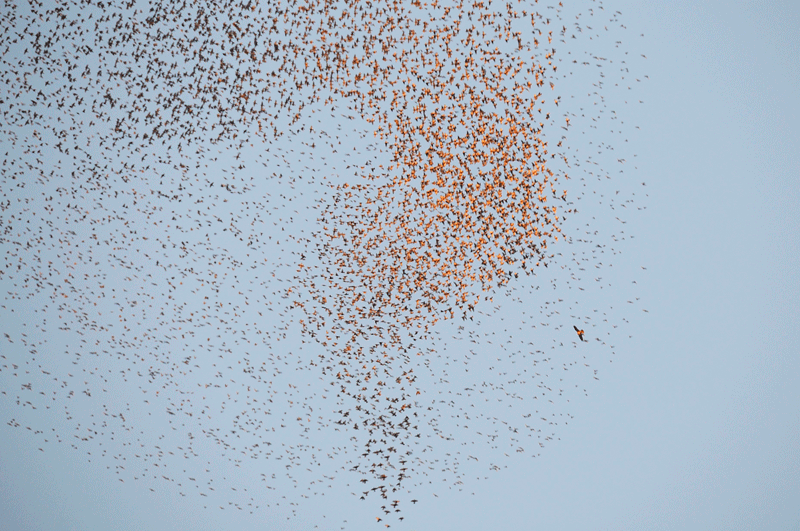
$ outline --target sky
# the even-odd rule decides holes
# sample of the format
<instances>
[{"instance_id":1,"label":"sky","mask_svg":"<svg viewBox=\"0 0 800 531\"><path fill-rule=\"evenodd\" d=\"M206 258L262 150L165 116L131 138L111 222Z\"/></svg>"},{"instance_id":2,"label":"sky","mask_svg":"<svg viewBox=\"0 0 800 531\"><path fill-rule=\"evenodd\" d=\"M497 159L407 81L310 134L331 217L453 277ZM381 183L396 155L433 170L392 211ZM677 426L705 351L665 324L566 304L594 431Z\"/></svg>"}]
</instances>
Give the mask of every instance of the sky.
<instances>
[{"instance_id":1,"label":"sky","mask_svg":"<svg viewBox=\"0 0 800 531\"><path fill-rule=\"evenodd\" d=\"M616 151L599 155L613 179L594 179L588 165L572 169L571 189L579 212L563 223L574 243L551 247L562 254L552 266L495 292L493 302L478 307L474 321L455 320L436 324L435 352L427 362L413 360L430 414L453 440L440 439L422 427L431 468L419 467L403 503L404 522L391 521L392 528L425 529L795 529L800 527L800 369L797 344L800 321L800 215L800 129L800 67L797 62L800 7L790 2L607 2L605 11L621 10L634 84L632 91L600 90L626 124L617 135L589 125L573 144L583 153L608 142ZM359 476L339 470L359 446L329 423L311 423L307 431L288 429L270 435L272 444L295 448L250 460L241 446L216 444L232 426L233 398L218 397L228 410L214 410L198 428L172 420L150 386L147 405L134 374L149 363L131 361L140 327L133 316L109 354L74 356L82 349L77 317L68 317L72 330L59 330L56 317L40 328L45 298L12 299L19 276L0 276L3 288L0 387L0 513L7 529L381 529L375 496L359 501ZM301 135L275 142L268 157L246 150L241 158L267 162L282 178L248 180L276 247L258 249L278 274L265 281L239 265L237 285L262 288L271 319L282 323L281 274L292 275L297 249L279 233L313 234L315 200L326 197L323 182L303 176L352 163L341 153L310 154ZM327 381L306 364L317 352L293 326L272 345L271 364L285 370L273 381L300 386L279 399L305 398L307 403L285 411L324 412L339 406L321 398ZM39 350L31 363L62 380L64 373L85 375L74 402L62 403L64 394L37 373L36 387L57 397L51 411L17 404L22 378L10 365L32 359L21 333ZM533 441L488 443L478 431L532 412L560 417L544 447ZM535 403L529 388L500 374L531 374L536 359L546 369L576 363L558 374L566 393L543 395L550 405ZM321 112L319 129L343 129L342 140L355 161L371 138L369 123ZM604 267L574 280L558 267L569 253L599 244L609 245ZM82 440L73 437L105 412L125 411L129 429L99 429L101 435ZM67 181L54 180L20 190L5 167L1 192L10 200L48 193ZM160 307L176 312L203 303L196 293L176 287L171 300L158 293ZM153 344L161 359L182 359L189 351L171 330L172 342ZM231 349L225 363L251 357L231 335L215 343L216 353ZM111 259L97 266L109 285L122 289L128 280ZM185 391L217 370L204 364L164 395ZM221 233L207 254L223 248L248 265L232 236ZM459 408L475 408L477 429L451 425ZM7 268L23 252L7 235L1 240ZM584 316L588 342L582 344L572 331L573 315ZM460 460L459 477L447 470L457 450L477 458ZM483 381L496 385L484 397L464 390ZM212 482L217 488L200 496L190 477ZM3 152L22 148L11 143L10 127L4 127ZM566 112L577 112L587 100L563 101ZM209 173L237 160L227 151ZM213 205L222 219L239 205ZM547 352L540 357L523 350L531 343ZM58 247L41 248L42 257L53 260ZM2 214L2 224L17 229L9 216L17 206ZM309 458L327 448L340 448L339 454ZM542 304L560 299L567 301L543 312ZM118 373L132 366L127 388ZM233 289L218 301L238 302ZM632 204L613 203L617 191ZM109 377L86 371L101 366ZM136 454L153 456L145 466ZM626 160L618 176L618 153ZM189 439L192 458L183 457ZM294 470L283 474L287 458Z\"/></svg>"}]
</instances>

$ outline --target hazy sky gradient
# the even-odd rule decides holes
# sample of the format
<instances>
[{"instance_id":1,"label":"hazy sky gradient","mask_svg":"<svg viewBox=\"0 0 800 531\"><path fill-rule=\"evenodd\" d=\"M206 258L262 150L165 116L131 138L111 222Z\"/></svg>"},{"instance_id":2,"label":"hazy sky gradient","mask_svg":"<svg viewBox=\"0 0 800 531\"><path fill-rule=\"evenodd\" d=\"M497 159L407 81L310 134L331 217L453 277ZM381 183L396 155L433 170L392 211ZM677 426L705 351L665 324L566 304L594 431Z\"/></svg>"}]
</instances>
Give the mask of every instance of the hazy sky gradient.
<instances>
[{"instance_id":1,"label":"hazy sky gradient","mask_svg":"<svg viewBox=\"0 0 800 531\"><path fill-rule=\"evenodd\" d=\"M538 458L511 456L485 480L465 479L464 492L434 485L419 489L420 504L405 508L406 523L391 527L414 530L795 529L800 528L800 303L800 104L800 5L794 2L607 2L606 10L621 10L630 33L645 36L627 44L631 50L648 56L640 71L650 79L636 87L636 97L645 103L626 108L628 119L642 127L629 137L636 167L623 178L643 182L634 190L647 210L634 214L624 231L635 236L613 266L635 272L640 300L627 314L626 334L634 336L616 347L612 364L603 359L599 381L592 381L587 397L571 401L567 411L573 416ZM293 518L284 504L254 511L222 510L191 492L185 498L163 484L155 495L144 482L120 478L101 459L88 462L85 452L54 444L42 447L39 437L4 423L23 414L8 396L0 395L0 527L13 530L158 529L376 529L373 500L361 501L349 493L359 488L337 485L302 502ZM484 332L504 332L500 317L512 319L518 305L484 318ZM215 463L215 474L235 479L244 472L223 460ZM19 385L7 372L0 372L2 389ZM244 477L255 496L260 485L251 470ZM0 340L0 352L12 347Z\"/></svg>"}]
</instances>

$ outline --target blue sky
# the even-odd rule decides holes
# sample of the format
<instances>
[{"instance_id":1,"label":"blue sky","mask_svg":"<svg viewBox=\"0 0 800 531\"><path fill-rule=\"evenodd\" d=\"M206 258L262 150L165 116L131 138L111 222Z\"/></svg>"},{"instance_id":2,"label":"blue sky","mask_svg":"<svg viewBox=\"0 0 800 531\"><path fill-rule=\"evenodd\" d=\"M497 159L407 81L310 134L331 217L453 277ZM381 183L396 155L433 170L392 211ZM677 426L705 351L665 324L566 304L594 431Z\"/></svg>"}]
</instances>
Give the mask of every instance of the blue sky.
<instances>
[{"instance_id":1,"label":"blue sky","mask_svg":"<svg viewBox=\"0 0 800 531\"><path fill-rule=\"evenodd\" d=\"M625 153L624 172L607 183L572 175L579 213L572 222L576 240L585 222L601 233L593 240L617 251L598 275L611 286L586 276L570 285L552 267L497 293L492 304L480 308L473 325L456 320L438 327L437 356L419 368L427 396L456 440L426 440L438 464L410 490L420 503L403 508L406 520L391 527L411 529L796 529L800 524L800 363L798 359L800 220L800 163L798 33L800 8L791 3L669 2L603 4L606 11L622 10L632 72L638 79L630 104L615 108L626 123L623 137L588 128L576 145L585 152L600 143L627 140L615 153ZM353 459L346 434L322 429L277 431L272 444L294 446L299 457L291 478L281 474L280 450L258 461L241 458L194 431L193 458L183 459L176 447L186 448L188 428L170 418L150 387L146 406L141 389L107 376L116 387L103 395L99 370L86 377L93 394L44 412L16 404L22 380L8 364L31 360L18 335L25 332L38 343L35 365L45 365L57 376L98 367L114 372L133 366L132 374L145 368L111 355L73 358L82 338L49 326L30 331L42 320L38 299L22 303L5 296L1 327L17 342L2 342L1 398L0 511L9 529L377 529L375 499L358 500L358 476L338 471L340 459ZM309 155L296 138L271 146L272 155L244 154L269 161L284 180L252 180L261 217L277 243L282 229L312 232L314 221L294 222L310 215L321 184L303 175L350 163L344 155ZM486 428L532 409L560 417L552 439L538 451L527 438L520 453L489 444L474 432L450 426L449 412L474 406ZM509 382L491 371L523 374L537 356L523 350L530 341L547 352L547 368L580 361L592 367L561 372L570 392L544 406L534 403L525 385L504 390L528 395L513 401L504 393L467 395L462 389L481 382ZM286 412L329 407L321 397L325 380L304 365L315 353L290 326L287 339L273 342L272 366L284 370L273 381L301 388L271 395L276 401L308 398L306 404ZM258 249L278 274L275 279L243 276L229 284L263 288L274 321L282 320L281 300L268 298L282 286L281 274L292 274L294 248L284 243ZM85 430L106 411L125 411L131 430L117 430L115 437L72 442L76 420L65 419L64 406ZM349 129L344 145L364 145L357 132L369 125L324 115L320 127ZM221 393L218 400L229 409L216 411L203 428L231 429L233 402ZM445 463L458 450L478 457L475 463L462 463L463 484L456 484ZM155 305L170 308L203 304L188 288ZM634 200L632 208L610 211L597 195L617 192ZM249 357L230 335L213 346L234 351L219 366ZM108 260L99 267L109 285L123 289L125 278ZM588 344L578 344L571 330L572 315L586 316ZM246 251L221 232L212 244L233 256ZM594 309L618 325L604 346L593 340L606 331ZM200 497L189 477L211 480L217 489ZM4 171L2 192L13 200L23 195ZM314 448L343 448L334 458L309 458ZM214 204L219 217L243 212L238 205ZM3 242L7 265L19 251L7 238ZM158 355L184 357L178 340ZM217 369L205 364L193 376L213 378ZM553 250L564 254L586 248L576 243ZM610 107L626 94L607 89ZM240 301L232 291L219 296L223 303ZM564 298L553 314L541 305ZM0 279L5 293L15 289L7 276ZM317 463L330 482L309 471ZM148 465L132 455L152 454ZM136 347L114 346L130 355ZM258 330L242 320L239 329Z\"/></svg>"}]
</instances>

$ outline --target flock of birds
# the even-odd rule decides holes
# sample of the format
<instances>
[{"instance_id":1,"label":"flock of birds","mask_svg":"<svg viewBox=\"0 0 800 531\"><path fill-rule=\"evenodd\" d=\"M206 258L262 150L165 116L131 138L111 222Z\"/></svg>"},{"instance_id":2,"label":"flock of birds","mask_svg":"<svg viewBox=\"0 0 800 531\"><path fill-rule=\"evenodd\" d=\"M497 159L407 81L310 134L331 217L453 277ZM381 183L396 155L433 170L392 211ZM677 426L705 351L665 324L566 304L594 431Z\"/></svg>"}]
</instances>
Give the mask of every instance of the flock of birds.
<instances>
[{"instance_id":1,"label":"flock of birds","mask_svg":"<svg viewBox=\"0 0 800 531\"><path fill-rule=\"evenodd\" d=\"M191 485L201 496L212 496L221 482L213 462L223 456L239 468L257 458L267 490L281 484L272 470L283 471L296 487L315 493L323 486L358 477L358 497L379 496L381 512L375 520L386 526L433 474L453 474L457 486L480 459L462 448L444 454L441 446L474 444L476 438L501 454L500 443L524 453L523 434L540 448L556 437L565 378L551 371L586 368L585 375L598 378L590 356L566 361L561 311L573 285L581 292L609 286L586 269L610 268L622 228L609 243L590 222L581 237L567 218L579 218L579 199L597 216L618 215L638 208L623 176L612 178L602 164L624 164L597 126L610 120L622 142L623 123L607 103L631 76L626 60L601 57L606 37L628 30L596 0L583 13L569 13L561 3L323 1L258 2L257 0L181 3L72 1L3 10L1 48L2 200L0 201L4 346L0 349L3 400L20 410L9 425L125 463L115 471L174 482L184 496ZM551 353L504 330L499 355L482 322L496 322L495 296L528 309L539 302ZM593 316L568 306L579 343L594 342L610 353L614 311L584 330ZM230 506L252 509L286 493L247 493ZM505 400L516 417L510 421L477 401ZM176 454L196 463L197 472L168 472ZM543 302L542 279L551 277L556 300ZM528 312L517 312L518 330L535 328ZM597 151L586 157L577 147L582 134ZM457 389L450 379L479 378ZM221 454L204 448L202 439L216 443Z\"/></svg>"}]
</instances>

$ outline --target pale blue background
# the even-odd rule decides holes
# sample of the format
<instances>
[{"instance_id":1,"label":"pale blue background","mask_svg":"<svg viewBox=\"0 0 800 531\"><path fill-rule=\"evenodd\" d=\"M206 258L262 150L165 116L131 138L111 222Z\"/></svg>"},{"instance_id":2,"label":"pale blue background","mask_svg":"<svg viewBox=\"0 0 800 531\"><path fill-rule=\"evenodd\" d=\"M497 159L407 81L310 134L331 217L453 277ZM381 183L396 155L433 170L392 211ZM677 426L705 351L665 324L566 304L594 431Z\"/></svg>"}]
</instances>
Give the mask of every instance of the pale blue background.
<instances>
[{"instance_id":1,"label":"pale blue background","mask_svg":"<svg viewBox=\"0 0 800 531\"><path fill-rule=\"evenodd\" d=\"M571 421L536 459L512 457L485 481L465 480L464 492L446 488L418 488L419 505L405 508L406 524L392 527L417 530L800 529L800 333L800 130L800 60L800 5L794 2L719 2L616 2L605 9L620 9L631 35L629 48L648 56L637 68L650 79L636 87L636 98L645 102L626 111L641 129L629 137L638 170L629 178L646 182L647 197L636 204L647 207L625 226L637 242L614 262L635 269L640 302L627 315L631 339L616 347L613 364L602 364L601 379L593 382L587 398L570 402ZM41 440L22 429L5 426L6 420L22 414L4 395L0 403L0 528L13 530L146 529L377 529L373 502L360 502L347 486L304 501L290 520L285 505L249 512L212 508L221 505L191 494L185 497L157 482L157 495L129 478L123 484L105 462L87 462L85 452L50 443L40 452ZM3 389L19 385L7 372L0 373ZM502 324L487 317L492 331L502 333ZM219 475L238 473L219 464Z\"/></svg>"}]
</instances>

